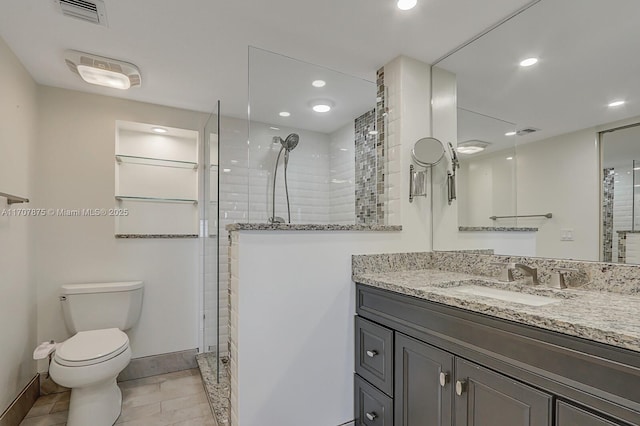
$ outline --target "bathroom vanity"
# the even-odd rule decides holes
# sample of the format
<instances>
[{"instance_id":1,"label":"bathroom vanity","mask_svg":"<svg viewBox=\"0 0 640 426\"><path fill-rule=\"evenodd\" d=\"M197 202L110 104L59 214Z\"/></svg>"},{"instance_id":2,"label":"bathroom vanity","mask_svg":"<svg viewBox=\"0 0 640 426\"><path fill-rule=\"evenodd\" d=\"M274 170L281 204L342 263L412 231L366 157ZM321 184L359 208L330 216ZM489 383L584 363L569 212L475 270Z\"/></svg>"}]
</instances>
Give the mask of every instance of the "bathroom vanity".
<instances>
[{"instance_id":1,"label":"bathroom vanity","mask_svg":"<svg viewBox=\"0 0 640 426\"><path fill-rule=\"evenodd\" d=\"M416 269L411 270L364 273L354 268L356 287L355 415L357 425L425 425L592 426L640 424L640 321L634 313L640 312L640 296L579 289L555 290L543 286L529 287L471 274L452 273L434 269ZM518 294L525 295L517 303L512 298Z\"/></svg>"}]
</instances>

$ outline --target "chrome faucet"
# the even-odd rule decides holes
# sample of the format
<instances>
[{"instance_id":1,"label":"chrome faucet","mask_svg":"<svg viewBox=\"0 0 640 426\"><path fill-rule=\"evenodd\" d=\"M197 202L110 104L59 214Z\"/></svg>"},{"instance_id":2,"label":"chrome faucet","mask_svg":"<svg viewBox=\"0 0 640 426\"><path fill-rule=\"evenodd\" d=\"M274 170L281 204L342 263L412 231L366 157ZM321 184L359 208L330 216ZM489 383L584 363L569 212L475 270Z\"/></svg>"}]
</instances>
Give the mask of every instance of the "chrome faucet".
<instances>
[{"instance_id":1,"label":"chrome faucet","mask_svg":"<svg viewBox=\"0 0 640 426\"><path fill-rule=\"evenodd\" d=\"M566 274L571 272L579 274L580 270L573 268L565 268L559 267L553 269L553 274L551 278L550 287L559 289L563 289L567 288L566 281Z\"/></svg>"},{"instance_id":2,"label":"chrome faucet","mask_svg":"<svg viewBox=\"0 0 640 426\"><path fill-rule=\"evenodd\" d=\"M517 269L521 270L527 276L531 277L531 285L540 285L537 276L537 269L528 266L520 263L510 262L508 263L493 263L496 265L500 265L505 267L501 272L500 279L501 281L510 282L514 281L513 275L513 271Z\"/></svg>"}]
</instances>

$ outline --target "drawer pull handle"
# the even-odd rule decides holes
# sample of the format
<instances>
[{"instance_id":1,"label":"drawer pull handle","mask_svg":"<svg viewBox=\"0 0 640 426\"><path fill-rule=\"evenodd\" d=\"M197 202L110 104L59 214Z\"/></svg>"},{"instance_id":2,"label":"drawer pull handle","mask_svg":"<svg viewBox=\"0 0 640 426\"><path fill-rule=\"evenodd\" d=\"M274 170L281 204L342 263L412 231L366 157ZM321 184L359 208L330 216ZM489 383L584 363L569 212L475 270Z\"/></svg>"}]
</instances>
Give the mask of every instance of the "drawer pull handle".
<instances>
[{"instance_id":1,"label":"drawer pull handle","mask_svg":"<svg viewBox=\"0 0 640 426\"><path fill-rule=\"evenodd\" d=\"M372 358L379 354L378 353L376 350L367 350L366 352L367 356Z\"/></svg>"},{"instance_id":2,"label":"drawer pull handle","mask_svg":"<svg viewBox=\"0 0 640 426\"><path fill-rule=\"evenodd\" d=\"M373 421L378 417L376 413L374 412L369 412L371 413L366 413L365 416L371 421Z\"/></svg>"},{"instance_id":3,"label":"drawer pull handle","mask_svg":"<svg viewBox=\"0 0 640 426\"><path fill-rule=\"evenodd\" d=\"M456 381L455 391L458 396L461 396L467 389L467 381L465 380L458 380L460 381Z\"/></svg>"},{"instance_id":4,"label":"drawer pull handle","mask_svg":"<svg viewBox=\"0 0 640 426\"><path fill-rule=\"evenodd\" d=\"M445 387L446 385L449 381L449 374L444 372L441 372L439 376L439 382L441 386L441 387Z\"/></svg>"}]
</instances>

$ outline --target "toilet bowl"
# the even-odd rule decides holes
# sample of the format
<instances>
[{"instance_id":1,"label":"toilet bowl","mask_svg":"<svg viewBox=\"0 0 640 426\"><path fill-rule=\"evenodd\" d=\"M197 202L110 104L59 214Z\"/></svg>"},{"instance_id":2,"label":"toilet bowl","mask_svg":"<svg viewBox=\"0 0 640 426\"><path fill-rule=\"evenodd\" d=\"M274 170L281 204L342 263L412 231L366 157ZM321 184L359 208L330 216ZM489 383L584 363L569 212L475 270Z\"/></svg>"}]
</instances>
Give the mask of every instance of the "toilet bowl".
<instances>
[{"instance_id":1,"label":"toilet bowl","mask_svg":"<svg viewBox=\"0 0 640 426\"><path fill-rule=\"evenodd\" d=\"M127 334L116 328L104 329L79 332L58 346L50 366L50 376L56 383L72 389L67 424L71 426L84 426L89 425L102 426L113 425L120 414L122 398L121 392L116 382L117 375L128 365L131 358L131 351Z\"/></svg>"},{"instance_id":2,"label":"toilet bowl","mask_svg":"<svg viewBox=\"0 0 640 426\"><path fill-rule=\"evenodd\" d=\"M57 383L71 389L71 393L67 426L109 426L114 424L121 412L122 394L116 383L117 376L130 362L132 355L126 331L130 329L138 322L142 307L144 285L141 281L70 284L61 286L60 299L65 323L72 337L60 344L56 345L53 359L50 365L50 377Z\"/></svg>"}]
</instances>

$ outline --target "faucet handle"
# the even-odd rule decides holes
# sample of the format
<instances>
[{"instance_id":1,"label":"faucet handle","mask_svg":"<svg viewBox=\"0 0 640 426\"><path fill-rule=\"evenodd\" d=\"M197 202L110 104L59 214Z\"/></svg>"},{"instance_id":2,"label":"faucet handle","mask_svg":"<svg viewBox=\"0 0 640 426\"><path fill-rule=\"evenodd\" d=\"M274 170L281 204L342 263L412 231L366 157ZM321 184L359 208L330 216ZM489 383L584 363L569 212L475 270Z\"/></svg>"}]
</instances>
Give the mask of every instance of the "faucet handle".
<instances>
[{"instance_id":1,"label":"faucet handle","mask_svg":"<svg viewBox=\"0 0 640 426\"><path fill-rule=\"evenodd\" d=\"M516 265L512 262L508 262L504 263L500 262L491 262L491 265L500 266L504 267L501 270L499 280L502 281L507 282L511 282L514 280L512 272Z\"/></svg>"},{"instance_id":2,"label":"faucet handle","mask_svg":"<svg viewBox=\"0 0 640 426\"><path fill-rule=\"evenodd\" d=\"M565 279L566 273L574 272L577 273L581 271L575 268L555 267L557 268L552 268L553 273L551 277L550 287L559 289L563 289L567 288Z\"/></svg>"}]
</instances>

